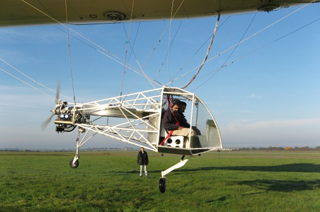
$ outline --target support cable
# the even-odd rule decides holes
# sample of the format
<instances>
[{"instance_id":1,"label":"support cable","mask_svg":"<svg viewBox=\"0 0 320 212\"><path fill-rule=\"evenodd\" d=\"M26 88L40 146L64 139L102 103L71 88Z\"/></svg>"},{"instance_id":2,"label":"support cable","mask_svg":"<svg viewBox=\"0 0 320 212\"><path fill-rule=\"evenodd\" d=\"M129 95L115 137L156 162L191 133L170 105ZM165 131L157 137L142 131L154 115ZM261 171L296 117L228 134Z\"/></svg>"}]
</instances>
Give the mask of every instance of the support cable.
<instances>
[{"instance_id":1,"label":"support cable","mask_svg":"<svg viewBox=\"0 0 320 212\"><path fill-rule=\"evenodd\" d=\"M231 57L234 53L240 44L240 42L241 42L248 31L252 24L254 19L255 19L257 13L255 13L250 22L247 28L241 38L238 43L239 45L236 46L225 61L224 62L215 72L214 70L214 74L212 75L214 75L220 70L224 67L226 66L227 62ZM200 79L207 75L207 74L203 76L198 78L199 79ZM209 77L211 78L214 76Z\"/></svg>"},{"instance_id":2,"label":"support cable","mask_svg":"<svg viewBox=\"0 0 320 212\"><path fill-rule=\"evenodd\" d=\"M125 55L125 59L124 63L125 62L124 66L123 73L120 85L120 96L122 95L123 86L125 74L126 74L126 66L127 62L128 50L130 40L131 28L133 14L134 4L134 0L133 0L131 10L131 12L129 26L129 32L128 34L126 33L127 42L126 47ZM124 29L125 33L126 32L124 24L122 22L122 25ZM121 100L121 98L122 97L120 97L120 102Z\"/></svg>"},{"instance_id":3,"label":"support cable","mask_svg":"<svg viewBox=\"0 0 320 212\"><path fill-rule=\"evenodd\" d=\"M0 69L1 71L14 78L23 83L36 90L49 97L55 99L55 97L48 94L41 90L37 88L25 81L12 74L1 68Z\"/></svg>"},{"instance_id":4,"label":"support cable","mask_svg":"<svg viewBox=\"0 0 320 212\"><path fill-rule=\"evenodd\" d=\"M96 50L100 53L108 57L118 63L122 65L124 65L120 58L113 54L109 51L100 46L89 39L82 35L76 31L70 28L69 29L69 30L90 43L102 50ZM29 3L24 0L20 0L24 3L41 13L54 21L62 26L66 28L66 25L57 20L39 9ZM130 71L131 70L137 74L141 75L145 77L143 74L131 67L127 65L127 67ZM158 82L157 82L149 76L147 76L148 78L148 80L153 80L154 82L158 84ZM107 53L104 53L105 51ZM162 85L160 84L159 84L160 86ZM104 52L102 52L103 50Z\"/></svg>"},{"instance_id":5,"label":"support cable","mask_svg":"<svg viewBox=\"0 0 320 212\"><path fill-rule=\"evenodd\" d=\"M200 67L196 73L191 79L188 83L181 87L183 89L184 89L191 84L200 72L202 68L206 62L207 59L209 55L213 42L217 29L219 23L220 17L220 11L218 11L218 16L215 26L214 30L210 43L209 47L208 47L206 55L201 65L200 66Z\"/></svg>"},{"instance_id":6,"label":"support cable","mask_svg":"<svg viewBox=\"0 0 320 212\"><path fill-rule=\"evenodd\" d=\"M172 0L171 8L171 12L169 24L168 42L167 51L166 58L167 56L167 70L169 78L170 82L171 80L170 65L170 43L171 37L172 23L173 17L172 19L173 14L174 0Z\"/></svg>"},{"instance_id":7,"label":"support cable","mask_svg":"<svg viewBox=\"0 0 320 212\"><path fill-rule=\"evenodd\" d=\"M207 63L218 57L236 47L240 44L244 43L245 42L257 35L261 33L274 25L294 14L300 10L311 4L311 3L315 1L316 0L313 0L313 1L301 7L287 15L274 22L266 27L262 29L257 32L246 38L240 42L232 46L216 55L212 57L208 60L205 62ZM171 83L176 81L193 71L200 67L201 65L198 66L181 75L175 79L167 83L166 85L171 84Z\"/></svg>"},{"instance_id":8,"label":"support cable","mask_svg":"<svg viewBox=\"0 0 320 212\"><path fill-rule=\"evenodd\" d=\"M140 22L135 36L135 38L133 44L132 49L130 53L129 58L128 60L130 61L132 53L133 53L133 50L135 45L139 30L140 30L141 23ZM132 82L130 87L126 93L126 95L127 95L135 84L136 81L139 77L139 75L136 75L136 77L134 81Z\"/></svg>"},{"instance_id":9,"label":"support cable","mask_svg":"<svg viewBox=\"0 0 320 212\"><path fill-rule=\"evenodd\" d=\"M162 34L153 48L146 61L142 67L144 68L145 66L149 61L151 57L155 51L157 47L161 41L161 40L163 37L169 26L169 23L164 30ZM185 0L183 0L180 4L173 16L172 18L175 18L176 15L180 9L183 4Z\"/></svg>"},{"instance_id":10,"label":"support cable","mask_svg":"<svg viewBox=\"0 0 320 212\"><path fill-rule=\"evenodd\" d=\"M169 26L170 25L167 25L162 34L158 40L158 41L153 48L146 61L142 67L140 66L142 70L143 70L146 64L147 64L151 57L153 53L156 49L158 45L161 41L162 38L167 30ZM137 75L135 79L128 90L127 89L126 96L125 95L124 100L131 90L137 81L137 80L139 77L139 75ZM130 59L132 52L135 55L133 48L134 47L137 36L136 34L136 36L133 45L134 46L130 48L132 49L130 53ZM174 16L175 16L181 6L183 2L179 5L179 6L178 10L175 12ZM177 36L178 30L175 35L174 39L175 41L176 34ZM139 26L137 33L138 33L140 27L140 23ZM163 85L159 82L158 82L159 84L157 85ZM179 26L179 29L182 23L182 21ZM172 46L172 42L171 44L170 48ZM159 77L158 76L158 73L157 76L155 78ZM165 61L165 58L164 59Z\"/></svg>"},{"instance_id":11,"label":"support cable","mask_svg":"<svg viewBox=\"0 0 320 212\"><path fill-rule=\"evenodd\" d=\"M212 36L212 34L209 35L207 39L197 50L185 63L173 77L173 78L177 76L186 66L195 56L205 45L211 38ZM229 20L230 16L228 16L225 21L221 24L219 26L217 30L218 32L220 28Z\"/></svg>"},{"instance_id":12,"label":"support cable","mask_svg":"<svg viewBox=\"0 0 320 212\"><path fill-rule=\"evenodd\" d=\"M18 69L12 65L8 62L4 60L4 59L0 57L0 60L6 64L19 73L31 81L40 86L47 89L48 90L54 93L56 93L56 90L54 90L44 85L38 81L35 80ZM69 97L62 94L59 94L62 96L70 100L71 100L73 99ZM20 82L20 79L19 80Z\"/></svg>"},{"instance_id":13,"label":"support cable","mask_svg":"<svg viewBox=\"0 0 320 212\"><path fill-rule=\"evenodd\" d=\"M225 64L214 71L207 74L201 77L201 78L206 77L211 74L211 76L204 82L200 85L191 91L194 91L201 87L206 83L220 70L231 64L233 64L238 61L260 50L282 39L304 28L320 20L320 18L317 19L303 26L288 33L266 44L238 58L232 61L227 64Z\"/></svg>"},{"instance_id":14,"label":"support cable","mask_svg":"<svg viewBox=\"0 0 320 212\"><path fill-rule=\"evenodd\" d=\"M173 39L167 52L162 62L157 74L155 78L157 78L161 71L164 64L165 60L167 57L169 53L169 51L170 51L173 44L179 31L182 24L182 21L181 21L175 34Z\"/></svg>"},{"instance_id":15,"label":"support cable","mask_svg":"<svg viewBox=\"0 0 320 212\"><path fill-rule=\"evenodd\" d=\"M76 101L74 85L73 73L72 66L71 54L70 39L69 33L68 18L68 13L67 0L65 0L65 10L66 22L66 26L68 42L68 47L69 59L70 73L72 84L73 95L74 105L76 105Z\"/></svg>"},{"instance_id":16,"label":"support cable","mask_svg":"<svg viewBox=\"0 0 320 212\"><path fill-rule=\"evenodd\" d=\"M155 88L154 84L152 83L156 83L158 86L162 86L162 84L156 80L152 79L152 80L148 78L148 74L147 76L146 73L144 71L142 66L141 66L139 61L133 49L133 45L132 47L130 42L129 41L129 45L131 49L131 52L135 58L136 62L138 65L140 69L140 71L145 77L149 82L152 87ZM125 32L128 37L126 30L125 31Z\"/></svg>"},{"instance_id":17,"label":"support cable","mask_svg":"<svg viewBox=\"0 0 320 212\"><path fill-rule=\"evenodd\" d=\"M92 41L88 38L79 33L71 28L68 29L80 37L97 47L102 50L111 55L110 58L116 60L113 58L111 58L111 56L115 57L117 60L121 60L120 58L113 54L109 51ZM21 1L29 6L34 9L41 13L45 16L62 26L66 28L67 28L67 26L51 16L34 6L24 0L21 0Z\"/></svg>"}]
</instances>

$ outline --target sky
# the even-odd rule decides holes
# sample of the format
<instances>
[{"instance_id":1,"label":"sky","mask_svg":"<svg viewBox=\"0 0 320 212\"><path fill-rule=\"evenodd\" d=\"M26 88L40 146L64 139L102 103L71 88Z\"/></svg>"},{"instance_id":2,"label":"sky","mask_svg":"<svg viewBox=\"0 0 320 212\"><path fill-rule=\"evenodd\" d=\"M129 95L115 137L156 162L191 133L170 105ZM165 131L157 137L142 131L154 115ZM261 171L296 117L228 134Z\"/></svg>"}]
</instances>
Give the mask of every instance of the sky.
<instances>
[{"instance_id":1,"label":"sky","mask_svg":"<svg viewBox=\"0 0 320 212\"><path fill-rule=\"evenodd\" d=\"M295 147L309 146L313 147L320 146L320 20L320 4L312 4L296 12L301 6L297 6L266 13L261 12L222 16L219 25L208 60L194 82L186 90L196 93L206 104L217 121L225 148L248 147L290 146ZM50 111L54 106L55 93L41 87L15 70L19 70L37 82L55 90L58 82L61 81L61 94L73 98L73 78L76 101L81 102L97 100L119 95L122 76L125 69L123 88L123 94L153 89L147 80L106 56L100 49L81 37L70 31L70 55L68 49L68 36L64 27L59 25L42 25L0 28L0 114L0 149L12 148L29 149L69 149L75 147L76 132L57 134L53 122L43 132L40 127L43 121L50 116ZM171 21L166 20L143 22L89 25L69 25L70 28L123 60L127 59L128 63L137 68L141 66L147 74L164 85L183 74L191 72L169 85L179 87L190 80L205 56L211 35L216 21L216 17ZM128 145L97 136L82 147L122 147ZM13 75L48 94L48 96L14 78L8 74ZM288 18L277 21L292 13ZM130 48L126 34L129 38Z\"/></svg>"}]
</instances>

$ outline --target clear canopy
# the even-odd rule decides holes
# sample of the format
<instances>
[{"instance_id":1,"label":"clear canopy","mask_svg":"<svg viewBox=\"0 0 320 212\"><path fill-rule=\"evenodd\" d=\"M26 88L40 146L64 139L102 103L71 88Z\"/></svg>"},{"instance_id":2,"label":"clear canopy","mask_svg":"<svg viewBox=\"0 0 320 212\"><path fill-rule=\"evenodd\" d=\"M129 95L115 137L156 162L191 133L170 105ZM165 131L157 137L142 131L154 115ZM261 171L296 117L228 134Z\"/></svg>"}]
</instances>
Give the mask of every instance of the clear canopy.
<instances>
[{"instance_id":1,"label":"clear canopy","mask_svg":"<svg viewBox=\"0 0 320 212\"><path fill-rule=\"evenodd\" d=\"M164 146L174 148L193 150L200 150L207 151L222 148L221 137L216 122L213 117L209 110L205 105L195 94L191 93L179 88L164 88L162 102L162 116L169 107L168 101L179 100L186 103L186 109L183 113L180 110L180 114L176 114L178 117L182 113L186 120L188 125L191 127L182 126L189 129L189 134L178 138L177 135L173 135L164 142ZM159 144L166 137L169 132L162 127L161 132L161 136ZM183 143L175 143L176 139L177 140ZM164 130L167 133L163 133Z\"/></svg>"}]
</instances>

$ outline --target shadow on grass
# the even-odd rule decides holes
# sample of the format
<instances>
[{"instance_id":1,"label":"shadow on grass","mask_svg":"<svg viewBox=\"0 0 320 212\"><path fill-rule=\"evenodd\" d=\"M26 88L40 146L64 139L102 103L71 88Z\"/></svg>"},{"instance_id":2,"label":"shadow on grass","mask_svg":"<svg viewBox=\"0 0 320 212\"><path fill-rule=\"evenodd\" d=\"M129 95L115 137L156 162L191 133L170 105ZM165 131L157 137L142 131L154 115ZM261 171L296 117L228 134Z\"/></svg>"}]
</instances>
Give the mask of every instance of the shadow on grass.
<instances>
[{"instance_id":1,"label":"shadow on grass","mask_svg":"<svg viewBox=\"0 0 320 212\"><path fill-rule=\"evenodd\" d=\"M136 174L140 172L139 169L135 169L137 170L125 171L116 171L113 173L122 174ZM147 170L149 174L152 173L162 173L160 172L165 170L163 170Z\"/></svg>"},{"instance_id":2,"label":"shadow on grass","mask_svg":"<svg viewBox=\"0 0 320 212\"><path fill-rule=\"evenodd\" d=\"M244 171L248 171L277 172L320 172L320 165L318 164L306 163L295 163L291 164L287 164L275 166L232 166L218 167L214 166L210 167L204 167L193 169L180 169L174 170L174 173L191 172L203 171L222 170ZM140 172L137 168L136 170L126 171L117 171L114 173L121 174L135 174ZM165 170L148 170L149 173L158 173Z\"/></svg>"},{"instance_id":3,"label":"shadow on grass","mask_svg":"<svg viewBox=\"0 0 320 212\"><path fill-rule=\"evenodd\" d=\"M274 172L311 172L320 173L320 165L318 164L304 163L296 163L292 164L288 164L273 166L238 166L216 167L202 167L194 169L180 169L174 170L175 173L188 172L206 171L217 170L224 170L245 171L253 171ZM138 169L137 170L125 171L119 171L115 173L122 174L135 174L139 172ZM164 170L148 170L149 173L158 173Z\"/></svg>"},{"instance_id":4,"label":"shadow on grass","mask_svg":"<svg viewBox=\"0 0 320 212\"><path fill-rule=\"evenodd\" d=\"M288 164L273 166L238 166L218 167L205 167L194 169L184 169L176 170L176 172L189 172L196 171L225 170L245 171L249 171L276 172L320 172L320 165L318 164L304 163L296 163L292 164Z\"/></svg>"},{"instance_id":5,"label":"shadow on grass","mask_svg":"<svg viewBox=\"0 0 320 212\"><path fill-rule=\"evenodd\" d=\"M290 192L295 191L312 190L320 188L320 180L307 181L303 181L273 180L255 180L251 181L245 181L239 182L236 184L241 185L246 185L260 189L262 189L268 191L273 191Z\"/></svg>"},{"instance_id":6,"label":"shadow on grass","mask_svg":"<svg viewBox=\"0 0 320 212\"><path fill-rule=\"evenodd\" d=\"M225 195L227 196L223 196L215 199L205 201L205 203L211 203L218 202L222 202L228 199L233 198L233 196L231 195ZM241 196L248 196L260 194L267 192L265 191L257 191L259 192L255 192L245 193L241 194Z\"/></svg>"}]
</instances>

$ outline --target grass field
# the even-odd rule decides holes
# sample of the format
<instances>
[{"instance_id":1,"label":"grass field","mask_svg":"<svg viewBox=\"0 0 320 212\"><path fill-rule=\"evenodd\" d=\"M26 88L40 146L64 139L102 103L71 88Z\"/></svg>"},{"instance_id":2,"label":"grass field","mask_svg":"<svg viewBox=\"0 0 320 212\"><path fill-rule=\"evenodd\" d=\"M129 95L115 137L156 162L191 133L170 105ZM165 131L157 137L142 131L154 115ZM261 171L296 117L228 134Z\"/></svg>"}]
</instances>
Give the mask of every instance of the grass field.
<instances>
[{"instance_id":1,"label":"grass field","mask_svg":"<svg viewBox=\"0 0 320 212\"><path fill-rule=\"evenodd\" d=\"M158 183L161 171L173 165L179 161L181 157L170 155L162 156L149 152L150 165L148 166L149 176L140 178L136 162L137 152L121 152L112 151L108 152L80 152L80 166L76 169L71 169L68 164L74 153L56 153L0 152L0 211L260 211L291 211L320 211L320 155L318 151L298 152L275 151L263 152L234 152L212 153L193 158L182 168L167 175L167 190L164 194L159 192Z\"/></svg>"}]
</instances>

